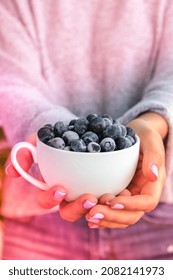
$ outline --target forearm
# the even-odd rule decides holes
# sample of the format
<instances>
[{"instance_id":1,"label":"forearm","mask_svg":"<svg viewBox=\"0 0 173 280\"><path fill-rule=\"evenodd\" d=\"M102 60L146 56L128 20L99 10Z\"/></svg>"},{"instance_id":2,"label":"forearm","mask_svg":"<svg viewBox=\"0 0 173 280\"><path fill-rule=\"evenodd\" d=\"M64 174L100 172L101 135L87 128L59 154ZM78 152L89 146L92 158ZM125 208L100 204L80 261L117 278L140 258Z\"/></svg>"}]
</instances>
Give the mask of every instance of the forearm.
<instances>
[{"instance_id":1,"label":"forearm","mask_svg":"<svg viewBox=\"0 0 173 280\"><path fill-rule=\"evenodd\" d=\"M136 129L136 122L138 122L138 120L144 121L144 125L146 125L146 127L151 128L158 132L163 140L167 135L168 133L168 124L165 118L160 115L160 114L153 112L147 112L140 115L140 116L129 123L128 122L128 126L130 126L135 129ZM140 129L139 127L138 129Z\"/></svg>"}]
</instances>

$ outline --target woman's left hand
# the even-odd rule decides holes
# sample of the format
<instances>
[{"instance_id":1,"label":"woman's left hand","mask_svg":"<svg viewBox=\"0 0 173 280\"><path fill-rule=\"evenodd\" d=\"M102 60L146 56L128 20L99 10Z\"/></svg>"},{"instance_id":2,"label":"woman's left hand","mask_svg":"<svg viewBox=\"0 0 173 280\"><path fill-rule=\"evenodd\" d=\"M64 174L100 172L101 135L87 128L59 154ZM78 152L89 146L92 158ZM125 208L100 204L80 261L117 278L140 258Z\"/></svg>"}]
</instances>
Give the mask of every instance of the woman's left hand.
<instances>
[{"instance_id":1,"label":"woman's left hand","mask_svg":"<svg viewBox=\"0 0 173 280\"><path fill-rule=\"evenodd\" d=\"M159 202L166 176L165 167L165 151L162 138L159 132L151 127L149 122L142 118L138 118L129 124L136 132L140 138L141 144L139 160L136 172L134 177L128 188L123 191L116 197L111 194L106 194L99 198L99 203L88 212L85 217L88 222L88 226L91 228L125 228L130 225L134 224L143 216L145 212L150 212L156 207Z\"/></svg>"}]
</instances>

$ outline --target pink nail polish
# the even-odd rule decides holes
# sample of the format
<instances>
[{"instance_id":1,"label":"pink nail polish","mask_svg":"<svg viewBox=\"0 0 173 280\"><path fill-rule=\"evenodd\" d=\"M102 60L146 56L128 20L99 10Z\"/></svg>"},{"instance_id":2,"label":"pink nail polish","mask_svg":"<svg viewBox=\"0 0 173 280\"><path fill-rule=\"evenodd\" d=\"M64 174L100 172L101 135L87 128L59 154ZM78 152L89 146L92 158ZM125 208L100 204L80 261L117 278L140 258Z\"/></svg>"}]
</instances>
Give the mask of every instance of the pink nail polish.
<instances>
[{"instance_id":1,"label":"pink nail polish","mask_svg":"<svg viewBox=\"0 0 173 280\"><path fill-rule=\"evenodd\" d=\"M99 226L95 224L90 226L91 229L98 228Z\"/></svg>"},{"instance_id":2,"label":"pink nail polish","mask_svg":"<svg viewBox=\"0 0 173 280\"><path fill-rule=\"evenodd\" d=\"M64 197L66 193L58 191L57 190L54 194L54 198L55 200L59 200L63 198Z\"/></svg>"},{"instance_id":3,"label":"pink nail polish","mask_svg":"<svg viewBox=\"0 0 173 280\"><path fill-rule=\"evenodd\" d=\"M153 164L151 167L151 171L157 178L159 173L158 171L158 167L157 166Z\"/></svg>"},{"instance_id":4,"label":"pink nail polish","mask_svg":"<svg viewBox=\"0 0 173 280\"><path fill-rule=\"evenodd\" d=\"M83 203L83 207L86 209L89 209L96 205L96 203L91 202L88 200L87 200Z\"/></svg>"},{"instance_id":5,"label":"pink nail polish","mask_svg":"<svg viewBox=\"0 0 173 280\"><path fill-rule=\"evenodd\" d=\"M95 215L90 218L99 219L103 219L104 217L105 216L101 213L96 213Z\"/></svg>"},{"instance_id":6,"label":"pink nail polish","mask_svg":"<svg viewBox=\"0 0 173 280\"><path fill-rule=\"evenodd\" d=\"M99 223L100 219L90 218L86 221L91 222L95 224Z\"/></svg>"},{"instance_id":7,"label":"pink nail polish","mask_svg":"<svg viewBox=\"0 0 173 280\"><path fill-rule=\"evenodd\" d=\"M122 204L116 203L118 204L116 204L110 208L114 209L124 209L124 205Z\"/></svg>"}]
</instances>

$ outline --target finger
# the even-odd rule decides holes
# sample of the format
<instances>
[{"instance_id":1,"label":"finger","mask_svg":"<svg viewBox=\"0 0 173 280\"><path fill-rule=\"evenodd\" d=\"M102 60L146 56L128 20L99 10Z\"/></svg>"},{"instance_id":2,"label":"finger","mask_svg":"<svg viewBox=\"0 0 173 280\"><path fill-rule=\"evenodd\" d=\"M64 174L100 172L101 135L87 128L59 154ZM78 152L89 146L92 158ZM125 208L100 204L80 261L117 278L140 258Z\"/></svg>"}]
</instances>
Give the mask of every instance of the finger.
<instances>
[{"instance_id":1,"label":"finger","mask_svg":"<svg viewBox=\"0 0 173 280\"><path fill-rule=\"evenodd\" d=\"M73 222L77 220L86 214L88 211L90 209L96 205L98 201L96 197L91 194L86 194L79 197L79 198L71 202L63 202L60 206L60 214L62 218L68 221Z\"/></svg>"},{"instance_id":2,"label":"finger","mask_svg":"<svg viewBox=\"0 0 173 280\"><path fill-rule=\"evenodd\" d=\"M88 222L88 227L92 229L105 228L113 228L111 229L116 228L123 228L123 229L128 227L129 226L125 224L121 224L112 222L107 222L101 221L103 222L97 223L99 224L95 223Z\"/></svg>"},{"instance_id":3,"label":"finger","mask_svg":"<svg viewBox=\"0 0 173 280\"><path fill-rule=\"evenodd\" d=\"M99 198L99 204L103 204L110 205L112 200L115 198L115 195L108 193L107 193L103 195ZM127 189L125 189L118 194L118 195L122 195L129 196L131 195L131 192Z\"/></svg>"},{"instance_id":4,"label":"finger","mask_svg":"<svg viewBox=\"0 0 173 280\"><path fill-rule=\"evenodd\" d=\"M88 222L90 222L98 224L100 226L105 226L110 222L121 224L131 225L135 223L143 216L144 212L142 211L136 211L120 210L116 210L112 209L108 206L98 204L94 207L87 213L85 217Z\"/></svg>"},{"instance_id":5,"label":"finger","mask_svg":"<svg viewBox=\"0 0 173 280\"><path fill-rule=\"evenodd\" d=\"M46 209L50 209L55 206L60 204L63 200L65 197L67 192L65 188L60 186L55 186L46 191L40 190L38 190L36 194L36 197L39 204L42 208Z\"/></svg>"},{"instance_id":6,"label":"finger","mask_svg":"<svg viewBox=\"0 0 173 280\"><path fill-rule=\"evenodd\" d=\"M142 165L142 169L144 176L145 176L151 181L156 181L158 177L160 168L164 163L165 154L164 149L163 142L159 134L156 132L152 130L153 131L147 131L147 135L143 135L143 139L141 139L141 149L143 156Z\"/></svg>"}]
</instances>

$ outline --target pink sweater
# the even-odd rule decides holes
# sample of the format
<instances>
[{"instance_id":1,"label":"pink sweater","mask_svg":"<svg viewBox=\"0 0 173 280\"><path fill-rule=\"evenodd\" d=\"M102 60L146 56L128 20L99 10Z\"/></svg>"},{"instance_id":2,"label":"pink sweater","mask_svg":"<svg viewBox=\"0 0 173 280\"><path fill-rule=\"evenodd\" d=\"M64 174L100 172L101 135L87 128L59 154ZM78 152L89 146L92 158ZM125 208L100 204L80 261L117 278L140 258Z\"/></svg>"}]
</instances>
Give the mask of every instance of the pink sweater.
<instances>
[{"instance_id":1,"label":"pink sweater","mask_svg":"<svg viewBox=\"0 0 173 280\"><path fill-rule=\"evenodd\" d=\"M167 179L161 200L173 203L173 112L173 0L154 0L150 1L144 0L103 0L23 0L0 0L0 123L4 130L8 141L12 145L19 141L25 140L28 135L34 132L45 123L53 123L60 119L69 120L75 116L83 116L90 112L99 113L109 113L125 124L143 112L152 110L159 113L165 117L169 124L169 132L166 150L166 157ZM32 215L43 212L33 200L35 189L21 178L14 180L7 179L6 192L3 210L5 215L10 216Z\"/></svg>"}]
</instances>

